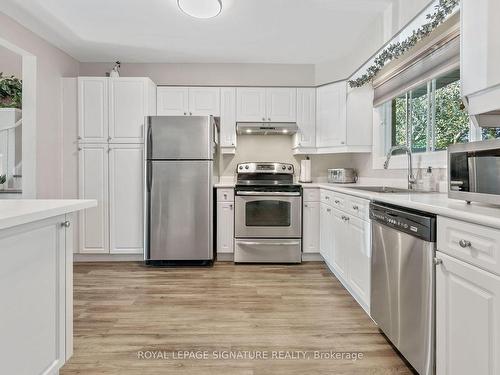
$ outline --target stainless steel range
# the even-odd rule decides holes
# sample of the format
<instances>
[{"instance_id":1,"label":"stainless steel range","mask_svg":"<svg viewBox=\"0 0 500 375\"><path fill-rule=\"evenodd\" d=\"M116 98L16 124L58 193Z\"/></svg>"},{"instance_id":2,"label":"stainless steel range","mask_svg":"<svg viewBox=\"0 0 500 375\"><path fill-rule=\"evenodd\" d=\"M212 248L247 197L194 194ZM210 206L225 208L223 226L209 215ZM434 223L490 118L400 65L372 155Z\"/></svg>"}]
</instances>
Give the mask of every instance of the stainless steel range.
<instances>
[{"instance_id":1,"label":"stainless steel range","mask_svg":"<svg viewBox=\"0 0 500 375\"><path fill-rule=\"evenodd\" d=\"M302 189L300 185L293 183L294 169L293 164L260 162L258 163L243 163L237 165L237 181L235 189L235 262L282 263L301 263L302 235Z\"/></svg>"}]
</instances>

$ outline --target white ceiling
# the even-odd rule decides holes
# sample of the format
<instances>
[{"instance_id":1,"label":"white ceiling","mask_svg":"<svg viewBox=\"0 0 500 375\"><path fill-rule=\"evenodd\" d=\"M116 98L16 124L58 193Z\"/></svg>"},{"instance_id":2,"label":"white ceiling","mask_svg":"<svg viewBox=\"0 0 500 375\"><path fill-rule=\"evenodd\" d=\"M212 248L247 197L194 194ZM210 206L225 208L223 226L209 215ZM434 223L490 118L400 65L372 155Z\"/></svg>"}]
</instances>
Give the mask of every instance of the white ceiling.
<instances>
[{"instance_id":1,"label":"white ceiling","mask_svg":"<svg viewBox=\"0 0 500 375\"><path fill-rule=\"evenodd\" d=\"M39 34L80 61L89 62L106 62L118 59L124 62L240 63L269 63L316 64L335 60L347 56L362 38L377 21L381 22L384 10L395 0L223 0L223 11L218 17L207 20L194 19L184 14L178 9L176 0L1 0L0 9L28 28Z\"/></svg>"}]
</instances>

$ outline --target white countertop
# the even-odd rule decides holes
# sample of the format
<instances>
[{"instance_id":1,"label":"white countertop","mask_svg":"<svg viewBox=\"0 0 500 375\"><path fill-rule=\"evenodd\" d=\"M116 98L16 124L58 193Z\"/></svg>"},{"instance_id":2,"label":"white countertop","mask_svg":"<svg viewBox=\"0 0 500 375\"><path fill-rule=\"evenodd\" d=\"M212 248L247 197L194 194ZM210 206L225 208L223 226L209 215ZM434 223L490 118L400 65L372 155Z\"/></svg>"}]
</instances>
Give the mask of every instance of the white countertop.
<instances>
[{"instance_id":1,"label":"white countertop","mask_svg":"<svg viewBox=\"0 0 500 375\"><path fill-rule=\"evenodd\" d=\"M97 206L97 201L93 200L66 200L18 199L6 200L0 200L0 230L27 223L45 219L56 216Z\"/></svg>"},{"instance_id":2,"label":"white countertop","mask_svg":"<svg viewBox=\"0 0 500 375\"><path fill-rule=\"evenodd\" d=\"M469 205L465 201L448 198L447 193L379 193L353 189L354 186L371 186L367 184L347 184L343 185L324 183L316 183L302 183L303 189L312 188L321 188L374 201L387 203L431 213L447 217L500 229L500 206L494 206L473 202ZM223 181L215 186L218 188L230 188L234 187L234 182L227 181Z\"/></svg>"}]
</instances>

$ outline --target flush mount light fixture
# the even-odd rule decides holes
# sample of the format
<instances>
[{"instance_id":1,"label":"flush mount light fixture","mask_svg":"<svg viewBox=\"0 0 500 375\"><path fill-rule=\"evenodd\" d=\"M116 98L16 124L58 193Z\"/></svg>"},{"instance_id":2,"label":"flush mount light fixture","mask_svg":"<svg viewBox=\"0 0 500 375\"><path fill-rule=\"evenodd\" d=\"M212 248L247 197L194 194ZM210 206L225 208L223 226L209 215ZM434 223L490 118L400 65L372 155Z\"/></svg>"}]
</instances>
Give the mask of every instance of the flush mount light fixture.
<instances>
[{"instance_id":1,"label":"flush mount light fixture","mask_svg":"<svg viewBox=\"0 0 500 375\"><path fill-rule=\"evenodd\" d=\"M205 19L216 17L218 15L219 15L222 9L222 0L177 0L178 5L182 12L188 15L196 18Z\"/></svg>"}]
</instances>

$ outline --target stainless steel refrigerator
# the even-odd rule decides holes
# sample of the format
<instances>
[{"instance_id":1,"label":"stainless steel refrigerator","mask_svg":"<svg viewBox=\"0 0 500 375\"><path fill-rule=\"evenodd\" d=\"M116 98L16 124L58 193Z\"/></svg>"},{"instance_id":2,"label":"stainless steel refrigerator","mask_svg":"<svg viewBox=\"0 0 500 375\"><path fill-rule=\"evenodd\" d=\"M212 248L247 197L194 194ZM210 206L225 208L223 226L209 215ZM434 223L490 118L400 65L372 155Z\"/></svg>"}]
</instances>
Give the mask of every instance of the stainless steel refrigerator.
<instances>
[{"instance_id":1,"label":"stainless steel refrigerator","mask_svg":"<svg viewBox=\"0 0 500 375\"><path fill-rule=\"evenodd\" d=\"M213 259L213 183L216 125L213 117L209 116L148 116L145 152L145 247L145 263L149 265L163 266L189 264L210 264Z\"/></svg>"}]
</instances>

